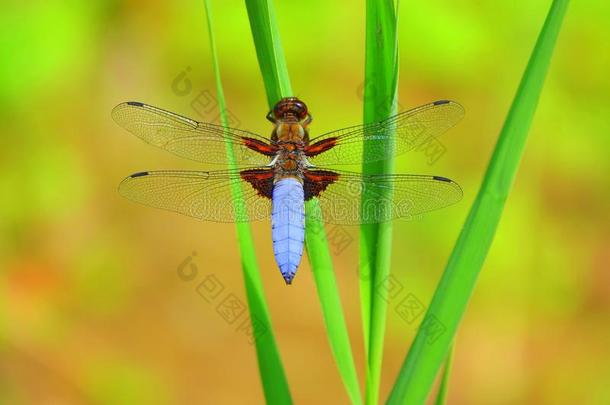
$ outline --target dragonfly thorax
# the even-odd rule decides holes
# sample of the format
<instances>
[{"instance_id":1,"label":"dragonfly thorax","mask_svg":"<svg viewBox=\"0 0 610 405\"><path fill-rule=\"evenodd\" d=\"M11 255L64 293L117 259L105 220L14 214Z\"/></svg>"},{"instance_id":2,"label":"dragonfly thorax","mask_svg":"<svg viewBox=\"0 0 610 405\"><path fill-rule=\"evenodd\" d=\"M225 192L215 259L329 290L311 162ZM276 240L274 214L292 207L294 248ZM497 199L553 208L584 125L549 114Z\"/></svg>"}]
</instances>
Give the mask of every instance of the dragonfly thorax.
<instances>
[{"instance_id":1,"label":"dragonfly thorax","mask_svg":"<svg viewBox=\"0 0 610 405\"><path fill-rule=\"evenodd\" d=\"M277 142L303 142L308 140L308 133L304 126L298 122L294 121L283 120L277 122L274 130L272 136L272 140L275 140Z\"/></svg>"},{"instance_id":2,"label":"dragonfly thorax","mask_svg":"<svg viewBox=\"0 0 610 405\"><path fill-rule=\"evenodd\" d=\"M273 160L272 165L275 171L275 180L277 181L283 178L292 177L302 180L304 171L305 171L308 165L304 151L305 146L303 142L297 142L290 141L286 142L278 142L277 146L279 148L275 159Z\"/></svg>"},{"instance_id":3,"label":"dragonfly thorax","mask_svg":"<svg viewBox=\"0 0 610 405\"><path fill-rule=\"evenodd\" d=\"M304 150L308 139L308 131L301 123L289 118L276 121L274 130L272 135L272 139L275 143L278 149L276 156L273 162L273 166L275 170L275 181L288 177L293 177L302 181L303 173L307 166Z\"/></svg>"}]
</instances>

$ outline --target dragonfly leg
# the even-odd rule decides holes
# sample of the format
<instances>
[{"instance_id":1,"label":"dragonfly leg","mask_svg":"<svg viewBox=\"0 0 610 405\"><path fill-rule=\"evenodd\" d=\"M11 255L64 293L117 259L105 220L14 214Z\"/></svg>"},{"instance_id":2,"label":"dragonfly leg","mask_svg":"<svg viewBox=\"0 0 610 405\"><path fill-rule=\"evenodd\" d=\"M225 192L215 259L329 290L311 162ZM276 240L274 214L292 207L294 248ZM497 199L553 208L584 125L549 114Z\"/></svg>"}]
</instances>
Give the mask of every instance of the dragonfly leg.
<instances>
[{"instance_id":1,"label":"dragonfly leg","mask_svg":"<svg viewBox=\"0 0 610 405\"><path fill-rule=\"evenodd\" d=\"M276 122L276 120L273 115L273 111L269 111L267 115L266 114L266 119L275 124Z\"/></svg>"},{"instance_id":2,"label":"dragonfly leg","mask_svg":"<svg viewBox=\"0 0 610 405\"><path fill-rule=\"evenodd\" d=\"M308 113L306 118L301 125L305 128L312 122L313 118L311 114L309 113Z\"/></svg>"}]
</instances>

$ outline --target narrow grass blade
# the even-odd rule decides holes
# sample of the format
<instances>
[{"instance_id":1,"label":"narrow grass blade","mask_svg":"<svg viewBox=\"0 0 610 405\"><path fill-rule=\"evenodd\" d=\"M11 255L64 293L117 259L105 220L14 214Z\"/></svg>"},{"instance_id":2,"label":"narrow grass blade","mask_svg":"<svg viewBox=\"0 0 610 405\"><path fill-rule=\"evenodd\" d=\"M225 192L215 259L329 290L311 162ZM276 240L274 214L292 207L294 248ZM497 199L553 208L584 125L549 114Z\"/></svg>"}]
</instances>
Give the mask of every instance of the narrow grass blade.
<instances>
[{"instance_id":1,"label":"narrow grass blade","mask_svg":"<svg viewBox=\"0 0 610 405\"><path fill-rule=\"evenodd\" d=\"M360 233L360 286L363 329L367 362L366 397L366 404L377 404L381 374L387 306L387 297L375 292L380 286L382 289L390 271L391 246L392 242L392 222L362 225ZM366 46L364 104L364 122L369 123L382 120L396 112L397 87L398 77L397 16L393 0L368 0L366 4ZM381 145L379 139L364 142L363 150L365 161L368 154L383 148L387 151L387 159L383 161L363 164L363 173L392 173L394 166L394 142L385 142ZM379 196L370 198L365 192L362 199L363 207L370 204L372 199L378 200ZM388 191L383 200L390 204L392 192Z\"/></svg>"},{"instance_id":2,"label":"narrow grass blade","mask_svg":"<svg viewBox=\"0 0 610 405\"><path fill-rule=\"evenodd\" d=\"M306 202L306 242L307 252L312 268L321 305L329 341L334 358L351 402L355 404L361 404L361 397L357 374L352 354L349 338L334 274L324 226L319 220L319 205L316 199ZM269 109L281 98L292 95L290 81L275 19L275 13L271 0L246 0L246 4L260 68L266 88Z\"/></svg>"},{"instance_id":3,"label":"narrow grass blade","mask_svg":"<svg viewBox=\"0 0 610 405\"><path fill-rule=\"evenodd\" d=\"M362 404L361 394L350 342L336 281L333 271L332 262L329 251L323 225L319 220L311 219L320 217L320 208L316 201L311 201L306 204L307 217L306 222L306 239L308 255L312 268L325 323L328 337L336 363L352 404Z\"/></svg>"},{"instance_id":4,"label":"narrow grass blade","mask_svg":"<svg viewBox=\"0 0 610 405\"><path fill-rule=\"evenodd\" d=\"M275 11L271 0L246 0L246 5L257 56L267 95L269 108L272 108L282 97L286 97L292 95L291 85L283 50L280 39L275 16Z\"/></svg>"},{"instance_id":5,"label":"narrow grass blade","mask_svg":"<svg viewBox=\"0 0 610 405\"><path fill-rule=\"evenodd\" d=\"M449 379L452 363L453 355L453 348L451 348L447 357L444 368L442 377L437 395L435 402L435 405L444 405L446 402L447 393L448 389Z\"/></svg>"},{"instance_id":6,"label":"narrow grass blade","mask_svg":"<svg viewBox=\"0 0 610 405\"><path fill-rule=\"evenodd\" d=\"M538 101L569 0L554 0L531 56L487 169L481 188L471 209L425 317L404 363L389 399L388 404L419 404L424 402L442 362L448 351L475 285L477 277L491 244L521 158L528 132Z\"/></svg>"},{"instance_id":7,"label":"narrow grass blade","mask_svg":"<svg viewBox=\"0 0 610 405\"><path fill-rule=\"evenodd\" d=\"M269 404L288 404L292 403L289 387L273 332L259 271L251 229L249 223L237 223L237 232L246 292L249 308L252 327L256 338L255 343L259 369L266 401ZM217 99L220 111L221 125L227 125L226 105L217 56L212 17L209 0L204 0L206 12L212 59L217 91ZM235 204L243 203L242 189L237 184L232 186L232 193ZM232 145L227 143L227 154L230 167L235 169L235 159ZM243 206L235 206L236 210L244 210Z\"/></svg>"}]
</instances>

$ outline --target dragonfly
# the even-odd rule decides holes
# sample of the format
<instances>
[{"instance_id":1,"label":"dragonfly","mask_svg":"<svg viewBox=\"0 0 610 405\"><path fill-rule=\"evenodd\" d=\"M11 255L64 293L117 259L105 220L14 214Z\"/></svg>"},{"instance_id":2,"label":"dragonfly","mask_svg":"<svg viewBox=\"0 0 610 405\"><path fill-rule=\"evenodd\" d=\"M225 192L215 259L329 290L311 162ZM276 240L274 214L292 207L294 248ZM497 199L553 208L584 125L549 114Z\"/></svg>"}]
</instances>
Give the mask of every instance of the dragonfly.
<instances>
[{"instance_id":1,"label":"dragonfly","mask_svg":"<svg viewBox=\"0 0 610 405\"><path fill-rule=\"evenodd\" d=\"M444 133L463 117L465 111L459 103L446 100L436 101L398 114L380 121L353 126L310 137L309 128L313 118L304 102L296 97L281 98L266 117L273 125L270 138L246 130L194 120L144 103L131 101L119 104L112 111L112 117L119 125L147 143L184 158L203 163L229 165L228 169L208 171L163 170L138 172L124 179L118 187L121 195L138 203L179 213L202 220L221 222L241 222L271 219L273 249L276 263L286 284L292 283L302 258L305 234L305 202L317 199L319 209L308 210L307 215L328 224L349 225L386 222L396 219L408 219L458 202L462 197L462 190L456 182L442 176L405 174L364 174L345 170L340 167L388 159L391 154L398 156L415 149Z\"/></svg>"}]
</instances>

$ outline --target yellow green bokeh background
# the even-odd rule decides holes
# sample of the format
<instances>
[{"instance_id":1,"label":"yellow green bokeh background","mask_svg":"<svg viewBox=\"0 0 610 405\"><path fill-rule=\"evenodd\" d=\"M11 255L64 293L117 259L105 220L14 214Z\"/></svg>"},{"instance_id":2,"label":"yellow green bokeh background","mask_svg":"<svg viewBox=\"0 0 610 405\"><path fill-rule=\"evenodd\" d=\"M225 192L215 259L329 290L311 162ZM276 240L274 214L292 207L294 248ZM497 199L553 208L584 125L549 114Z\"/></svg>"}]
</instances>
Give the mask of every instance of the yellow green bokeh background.
<instances>
[{"instance_id":1,"label":"yellow green bokeh background","mask_svg":"<svg viewBox=\"0 0 610 405\"><path fill-rule=\"evenodd\" d=\"M215 92L202 1L169 2L57 1L3 4L0 16L0 109L2 141L0 165L0 404L262 403L254 348L238 324L226 322L216 310L222 299L231 294L246 302L233 226L198 221L134 204L119 197L115 188L123 177L140 170L202 167L147 146L112 122L109 110L123 100L143 101L201 120L214 121L219 113L213 104L192 106ZM567 14L514 188L457 339L449 396L449 404L610 404L610 158L610 2L588 0L573 3ZM437 174L453 178L464 187L463 202L414 222L395 223L392 272L402 288L399 298L390 302L381 395L386 398L420 320L407 322L393 309L408 293L427 304L476 193L492 149L550 2L448 0L400 3L400 104L404 109L447 97L466 107L466 119L439 140L446 151L433 165L423 152L399 157L396 172ZM361 122L364 60L364 1L276 1L277 16L293 88L314 113L313 134ZM295 402L339 404L348 401L328 347L315 287L306 258L292 286L286 287L273 261L269 223L253 224L262 273L276 335ZM266 101L243 1L215 1L214 6L221 67L230 114L240 127L267 134ZM331 250L359 372L364 375L357 275L358 228L330 229ZM198 284L212 274L225 286L222 295L208 303L197 291ZM190 257L198 273L193 281L181 280L176 268ZM190 88L181 80L178 92L172 82L185 71Z\"/></svg>"}]
</instances>

